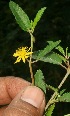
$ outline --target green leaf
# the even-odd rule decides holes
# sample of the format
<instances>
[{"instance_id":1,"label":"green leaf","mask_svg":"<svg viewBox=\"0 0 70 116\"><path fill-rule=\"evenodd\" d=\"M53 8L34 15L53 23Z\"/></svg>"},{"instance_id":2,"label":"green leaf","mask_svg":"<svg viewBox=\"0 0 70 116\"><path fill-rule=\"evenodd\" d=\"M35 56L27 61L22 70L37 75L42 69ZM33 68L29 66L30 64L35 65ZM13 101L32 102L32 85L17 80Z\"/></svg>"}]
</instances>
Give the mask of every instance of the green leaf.
<instances>
[{"instance_id":1,"label":"green leaf","mask_svg":"<svg viewBox=\"0 0 70 116\"><path fill-rule=\"evenodd\" d=\"M61 95L67 90L65 89L64 89L60 91L60 95Z\"/></svg>"},{"instance_id":2,"label":"green leaf","mask_svg":"<svg viewBox=\"0 0 70 116\"><path fill-rule=\"evenodd\" d=\"M64 60L64 57L63 57L58 54L54 52L51 52L44 56L40 58L38 58L39 51L40 52L42 51L40 50L38 51L33 53L33 54L32 58L38 60L51 63L59 65L62 63L62 57Z\"/></svg>"},{"instance_id":3,"label":"green leaf","mask_svg":"<svg viewBox=\"0 0 70 116\"><path fill-rule=\"evenodd\" d=\"M46 88L50 89L56 92L58 91L58 89L53 87L54 86L48 85L46 85Z\"/></svg>"},{"instance_id":4,"label":"green leaf","mask_svg":"<svg viewBox=\"0 0 70 116\"><path fill-rule=\"evenodd\" d=\"M48 109L48 111L46 111L45 116L52 116L53 111L55 107L55 104L52 104Z\"/></svg>"},{"instance_id":5,"label":"green leaf","mask_svg":"<svg viewBox=\"0 0 70 116\"><path fill-rule=\"evenodd\" d=\"M43 51L42 49L40 53L39 51L38 58L38 59L44 56L48 53L52 51L51 50L55 48L61 41L60 40L55 42L52 41L51 44L47 45L46 48L45 47Z\"/></svg>"},{"instance_id":6,"label":"green leaf","mask_svg":"<svg viewBox=\"0 0 70 116\"><path fill-rule=\"evenodd\" d=\"M69 93L65 93L57 99L61 102L70 102L70 91Z\"/></svg>"},{"instance_id":7,"label":"green leaf","mask_svg":"<svg viewBox=\"0 0 70 116\"><path fill-rule=\"evenodd\" d=\"M41 70L39 70L41 69L37 70L36 74L34 75L35 81L35 85L42 89L44 92L45 94L46 92L46 83L45 83L43 74Z\"/></svg>"},{"instance_id":8,"label":"green leaf","mask_svg":"<svg viewBox=\"0 0 70 116\"><path fill-rule=\"evenodd\" d=\"M70 53L68 53L68 57L70 57Z\"/></svg>"},{"instance_id":9,"label":"green leaf","mask_svg":"<svg viewBox=\"0 0 70 116\"><path fill-rule=\"evenodd\" d=\"M61 55L58 54L59 56L62 60L62 61L66 62L67 59Z\"/></svg>"},{"instance_id":10,"label":"green leaf","mask_svg":"<svg viewBox=\"0 0 70 116\"><path fill-rule=\"evenodd\" d=\"M70 114L66 114L68 115L63 115L66 116L70 116Z\"/></svg>"},{"instance_id":11,"label":"green leaf","mask_svg":"<svg viewBox=\"0 0 70 116\"><path fill-rule=\"evenodd\" d=\"M38 14L37 12L35 19L34 17L34 21L32 25L34 26L32 28L34 29L40 19L46 8L47 7L42 7L44 8L40 8L42 9L38 11Z\"/></svg>"},{"instance_id":12,"label":"green leaf","mask_svg":"<svg viewBox=\"0 0 70 116\"><path fill-rule=\"evenodd\" d=\"M62 47L61 46L57 46L56 49L60 51L58 52L61 52L65 57L65 53Z\"/></svg>"},{"instance_id":13,"label":"green leaf","mask_svg":"<svg viewBox=\"0 0 70 116\"><path fill-rule=\"evenodd\" d=\"M17 22L22 29L22 30L27 31L31 28L31 26L29 18L25 12L23 11L21 7L19 7L19 5L12 1L10 1L9 4L9 6L13 14L14 15Z\"/></svg>"}]
</instances>

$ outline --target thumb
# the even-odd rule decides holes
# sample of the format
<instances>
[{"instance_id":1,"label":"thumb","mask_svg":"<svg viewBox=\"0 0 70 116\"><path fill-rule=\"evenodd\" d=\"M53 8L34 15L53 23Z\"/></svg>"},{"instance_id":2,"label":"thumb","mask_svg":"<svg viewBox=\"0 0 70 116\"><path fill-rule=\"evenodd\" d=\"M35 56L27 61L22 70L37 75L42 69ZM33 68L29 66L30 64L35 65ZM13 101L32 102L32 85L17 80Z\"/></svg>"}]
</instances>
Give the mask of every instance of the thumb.
<instances>
[{"instance_id":1,"label":"thumb","mask_svg":"<svg viewBox=\"0 0 70 116\"><path fill-rule=\"evenodd\" d=\"M45 96L41 89L37 88L39 87L33 86L29 86L23 90L14 98L10 104L6 109L3 114L3 116L43 116L44 109L45 107Z\"/></svg>"}]
</instances>

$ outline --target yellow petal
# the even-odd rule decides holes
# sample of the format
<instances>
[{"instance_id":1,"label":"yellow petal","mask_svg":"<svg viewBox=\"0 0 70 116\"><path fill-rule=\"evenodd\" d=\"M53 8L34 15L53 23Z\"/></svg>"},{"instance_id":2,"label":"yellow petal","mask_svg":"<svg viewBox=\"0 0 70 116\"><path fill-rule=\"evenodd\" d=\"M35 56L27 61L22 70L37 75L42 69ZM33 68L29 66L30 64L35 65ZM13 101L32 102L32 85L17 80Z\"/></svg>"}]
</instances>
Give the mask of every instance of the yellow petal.
<instances>
[{"instance_id":1,"label":"yellow petal","mask_svg":"<svg viewBox=\"0 0 70 116\"><path fill-rule=\"evenodd\" d=\"M20 62L21 58L19 57L18 57L15 63Z\"/></svg>"},{"instance_id":2,"label":"yellow petal","mask_svg":"<svg viewBox=\"0 0 70 116\"><path fill-rule=\"evenodd\" d=\"M23 57L22 59L25 64L25 58Z\"/></svg>"}]
</instances>

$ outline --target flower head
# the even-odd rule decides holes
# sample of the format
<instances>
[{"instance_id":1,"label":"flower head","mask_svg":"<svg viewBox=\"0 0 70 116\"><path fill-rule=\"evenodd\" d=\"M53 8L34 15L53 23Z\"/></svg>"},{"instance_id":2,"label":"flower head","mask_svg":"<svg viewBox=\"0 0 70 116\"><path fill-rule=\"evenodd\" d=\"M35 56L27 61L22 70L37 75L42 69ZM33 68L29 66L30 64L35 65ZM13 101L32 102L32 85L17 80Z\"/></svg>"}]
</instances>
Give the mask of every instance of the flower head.
<instances>
[{"instance_id":1,"label":"flower head","mask_svg":"<svg viewBox=\"0 0 70 116\"><path fill-rule=\"evenodd\" d=\"M30 46L29 50L28 47L20 47L22 48L17 48L19 49L15 51L17 52L12 55L15 57L17 57L17 59L15 63L20 62L21 59L25 64L25 60L34 52L30 52L28 51L32 48Z\"/></svg>"}]
</instances>

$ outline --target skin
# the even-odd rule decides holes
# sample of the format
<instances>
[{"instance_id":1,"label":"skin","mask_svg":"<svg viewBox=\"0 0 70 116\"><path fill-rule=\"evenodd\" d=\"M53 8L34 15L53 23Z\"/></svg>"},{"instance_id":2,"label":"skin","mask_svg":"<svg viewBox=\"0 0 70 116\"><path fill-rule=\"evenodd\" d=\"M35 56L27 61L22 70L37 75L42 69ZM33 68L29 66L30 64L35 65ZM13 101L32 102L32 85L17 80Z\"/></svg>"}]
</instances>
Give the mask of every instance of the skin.
<instances>
[{"instance_id":1,"label":"skin","mask_svg":"<svg viewBox=\"0 0 70 116\"><path fill-rule=\"evenodd\" d=\"M32 86L30 85L32 84L18 77L10 76L7 77L0 77L0 116L43 116L43 114L45 106L45 96L43 92L38 87Z\"/></svg>"}]
</instances>

